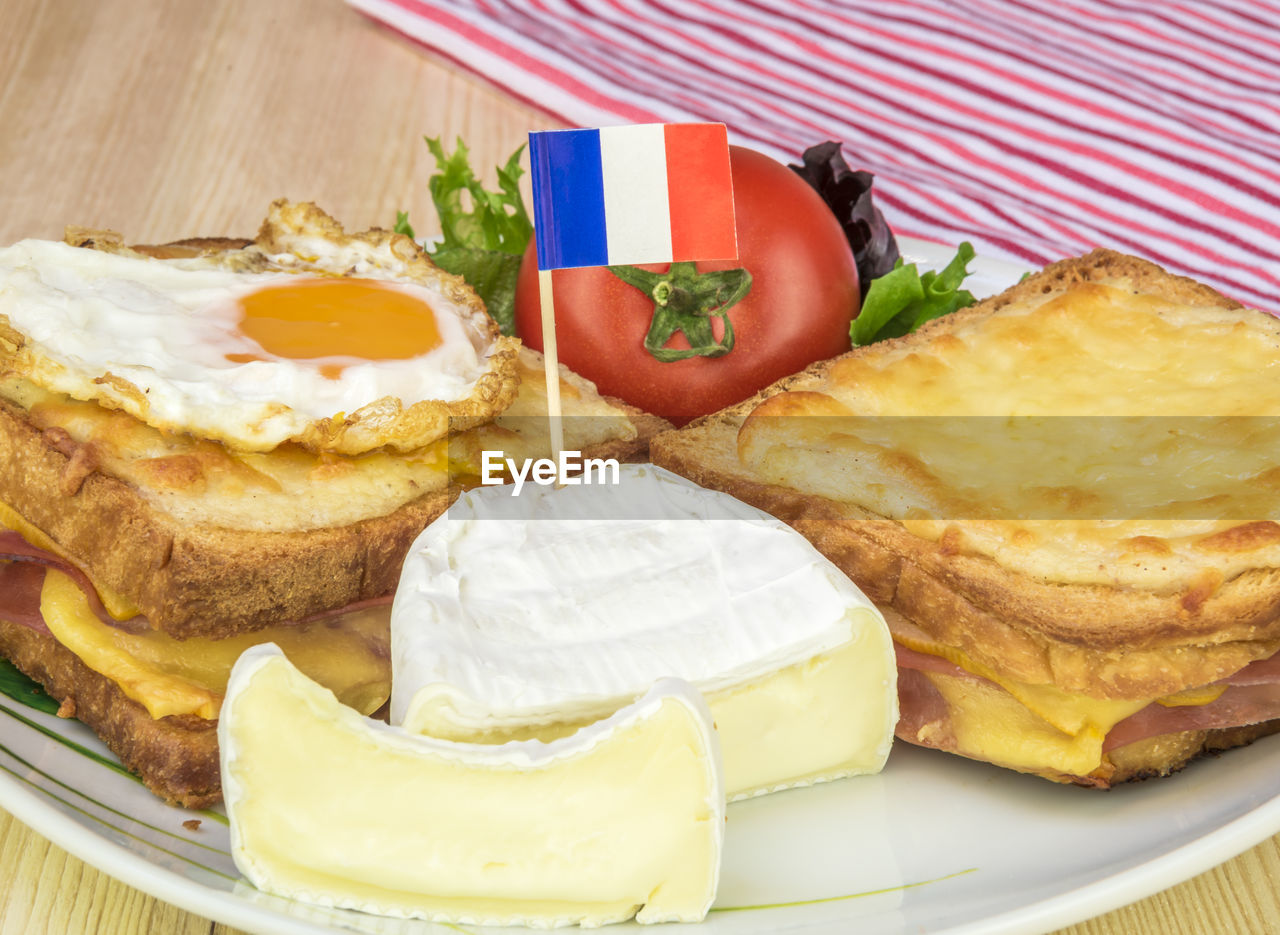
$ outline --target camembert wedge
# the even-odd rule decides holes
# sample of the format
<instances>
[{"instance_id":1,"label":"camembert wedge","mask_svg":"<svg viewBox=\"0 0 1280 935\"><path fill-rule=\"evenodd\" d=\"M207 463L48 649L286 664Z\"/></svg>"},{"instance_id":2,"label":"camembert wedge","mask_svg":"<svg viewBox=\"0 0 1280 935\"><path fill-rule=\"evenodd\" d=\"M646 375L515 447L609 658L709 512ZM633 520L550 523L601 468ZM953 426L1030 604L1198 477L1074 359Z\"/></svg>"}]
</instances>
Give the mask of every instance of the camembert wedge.
<instances>
[{"instance_id":1,"label":"camembert wedge","mask_svg":"<svg viewBox=\"0 0 1280 935\"><path fill-rule=\"evenodd\" d=\"M715 898L724 830L724 792L719 751L710 715L697 690L674 679L659 682L635 704L569 738L546 744L535 741L479 746L421 737L360 716L295 668L273 645L247 650L233 669L219 727L224 793L236 866L260 890L316 904L394 916L486 925L598 925L634 917L641 922L701 920Z\"/></svg>"}]
</instances>

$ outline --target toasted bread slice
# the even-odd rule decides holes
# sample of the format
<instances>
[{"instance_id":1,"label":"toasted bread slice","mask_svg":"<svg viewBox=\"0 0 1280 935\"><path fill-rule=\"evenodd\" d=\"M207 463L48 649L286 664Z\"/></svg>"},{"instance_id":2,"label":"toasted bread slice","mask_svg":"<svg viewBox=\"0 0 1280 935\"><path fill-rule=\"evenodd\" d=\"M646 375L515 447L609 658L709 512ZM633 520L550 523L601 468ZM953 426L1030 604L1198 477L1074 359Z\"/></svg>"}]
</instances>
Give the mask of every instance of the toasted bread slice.
<instances>
[{"instance_id":1,"label":"toasted bread slice","mask_svg":"<svg viewBox=\"0 0 1280 935\"><path fill-rule=\"evenodd\" d=\"M401 558L415 536L443 511L458 491L457 482L479 473L475 465L450 460L450 449L464 446L461 437L439 448L427 462L385 453L350 462L297 451L253 455L251 464L213 443L167 438L161 451L153 451L145 440L156 433L124 414L100 410L101 418L85 420L79 408L59 425L48 407L36 413L0 398L0 499L45 533L98 585L124 596L154 626L176 637L229 635L311 615L390 593L398 581ZM649 438L667 423L625 405L603 400L582 380L565 397L569 443L586 434L585 456L643 459ZM538 436L546 418L508 418L511 428L481 427L468 436L497 448L550 450ZM332 503L332 526L299 521L294 528L271 528L294 513L306 520L325 513L325 503ZM388 478L399 481L398 500L387 501ZM537 410L541 389L530 381L531 408Z\"/></svg>"},{"instance_id":2,"label":"toasted bread slice","mask_svg":"<svg viewBox=\"0 0 1280 935\"><path fill-rule=\"evenodd\" d=\"M1085 412L1112 391L1118 395L1104 414L1140 415L1156 389L1123 388L1122 366L1101 358L1078 381L1071 374L1100 328L1113 334L1098 347L1120 347L1130 326L1124 362L1158 375L1163 367L1201 354L1198 375L1208 374L1201 397L1188 393L1153 413L1197 418L1245 414L1220 400L1246 399L1256 415L1280 416L1280 397L1265 366L1280 365L1280 322L1143 261L1104 250L1053 265L999 295L929 324L910 336L858 349L778 382L748 400L653 440L652 461L769 511L795 526L882 606L897 611L935 640L1009 679L1109 700L1154 698L1216 681L1280 649L1280 525L1267 519L1155 520L1127 525L1082 513L1070 519L1022 519L1014 512L967 516L953 487L901 450L852 472L846 419L867 415L954 417L1013 414L1001 406L1037 380L1057 389L1035 413ZM893 512L894 497L904 491L927 494L942 512L925 516ZM1168 771L1172 757L1127 763L1129 775ZM1215 360L1217 351L1238 340L1248 346L1235 360ZM1233 383L1257 377L1260 391L1232 393ZM1015 508L1028 502L1020 489L1009 494ZM1072 328L1088 334L1072 349ZM1126 325L1129 304L1142 313ZM1207 736L1187 749L1219 742ZM982 464L997 477L1003 465Z\"/></svg>"},{"instance_id":3,"label":"toasted bread slice","mask_svg":"<svg viewBox=\"0 0 1280 935\"><path fill-rule=\"evenodd\" d=\"M153 719L144 707L128 698L114 682L92 670L51 636L0 618L0 654L11 660L20 670L44 686L47 693L61 704L63 712L82 721L100 737L128 769L139 775L152 792L172 804L201 809L221 799L216 722L190 715Z\"/></svg>"}]
</instances>

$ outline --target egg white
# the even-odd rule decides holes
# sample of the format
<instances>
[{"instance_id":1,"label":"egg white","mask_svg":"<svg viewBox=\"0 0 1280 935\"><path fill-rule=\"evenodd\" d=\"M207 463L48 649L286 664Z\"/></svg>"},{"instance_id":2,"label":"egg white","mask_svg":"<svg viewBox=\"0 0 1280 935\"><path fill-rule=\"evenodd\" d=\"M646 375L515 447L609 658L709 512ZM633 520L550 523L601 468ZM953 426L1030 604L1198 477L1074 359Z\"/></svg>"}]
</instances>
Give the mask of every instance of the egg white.
<instances>
[{"instance_id":1,"label":"egg white","mask_svg":"<svg viewBox=\"0 0 1280 935\"><path fill-rule=\"evenodd\" d=\"M27 240L0 250L0 314L24 340L22 369L29 378L51 390L125 410L153 426L218 439L247 450L267 450L303 435L318 420L338 420L379 400L396 399L404 409L425 401L466 401L490 366L494 342L487 320L477 322L475 306L452 299L439 284L406 276L404 263L390 248L390 242L342 244L314 236L305 238L306 253L257 256L257 272L229 270L216 256L165 260L128 253L103 252L55 242ZM401 360L367 361L341 357L295 360L271 354L238 330L240 296L308 273L333 275L339 271L382 280L422 300L434 310L442 343L428 353ZM345 365L336 379L324 376L319 368L326 363ZM227 354L247 354L266 359L234 364Z\"/></svg>"}]
</instances>

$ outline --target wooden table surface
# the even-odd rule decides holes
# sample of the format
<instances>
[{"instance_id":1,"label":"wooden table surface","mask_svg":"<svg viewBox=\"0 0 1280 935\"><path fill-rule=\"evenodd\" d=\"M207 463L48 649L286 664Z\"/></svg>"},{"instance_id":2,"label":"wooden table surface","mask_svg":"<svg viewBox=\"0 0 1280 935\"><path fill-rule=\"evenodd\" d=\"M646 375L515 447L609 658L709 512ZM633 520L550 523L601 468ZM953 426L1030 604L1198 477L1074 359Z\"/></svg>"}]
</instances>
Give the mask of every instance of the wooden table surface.
<instances>
[{"instance_id":1,"label":"wooden table surface","mask_svg":"<svg viewBox=\"0 0 1280 935\"><path fill-rule=\"evenodd\" d=\"M393 222L397 208L409 210L421 233L431 233L434 221L426 186L433 165L421 136L464 137L478 166L492 167L523 141L528 130L553 126L548 118L423 54L332 0L2 0L0 21L0 244L24 237L60 238L65 223L117 229L136 241L161 241L202 234L251 234L274 197L314 200L353 229ZM232 931L154 899L77 860L27 829L17 817L0 812L0 933L187 933ZM1280 931L1280 840L1279 836L1198 878L1130 906L1065 930L1073 935L1231 935Z\"/></svg>"}]
</instances>

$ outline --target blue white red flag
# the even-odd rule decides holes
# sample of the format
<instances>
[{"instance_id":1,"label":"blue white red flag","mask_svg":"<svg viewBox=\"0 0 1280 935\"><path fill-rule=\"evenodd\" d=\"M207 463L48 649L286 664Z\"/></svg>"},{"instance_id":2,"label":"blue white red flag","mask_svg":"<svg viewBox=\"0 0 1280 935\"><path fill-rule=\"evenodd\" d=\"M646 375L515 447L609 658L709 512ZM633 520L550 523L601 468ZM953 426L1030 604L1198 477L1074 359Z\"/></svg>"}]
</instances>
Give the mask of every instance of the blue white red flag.
<instances>
[{"instance_id":1,"label":"blue white red flag","mask_svg":"<svg viewBox=\"0 0 1280 935\"><path fill-rule=\"evenodd\" d=\"M725 259L737 259L734 207L726 128L723 124L646 124L529 133L538 269Z\"/></svg>"}]
</instances>

